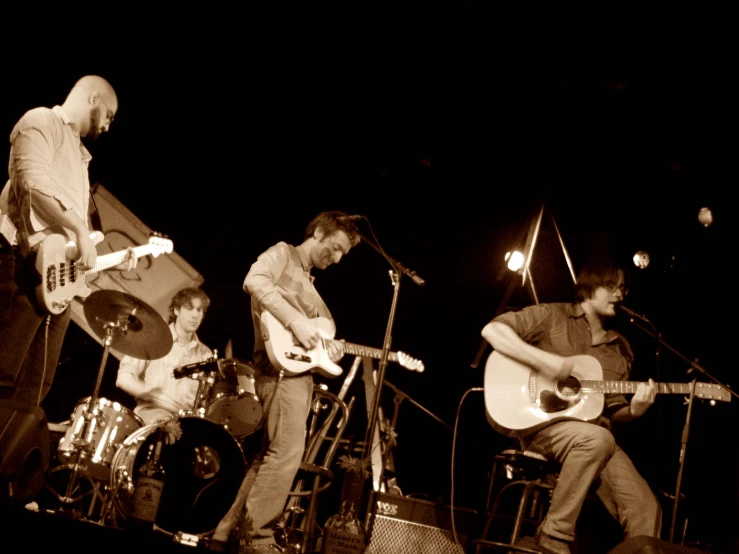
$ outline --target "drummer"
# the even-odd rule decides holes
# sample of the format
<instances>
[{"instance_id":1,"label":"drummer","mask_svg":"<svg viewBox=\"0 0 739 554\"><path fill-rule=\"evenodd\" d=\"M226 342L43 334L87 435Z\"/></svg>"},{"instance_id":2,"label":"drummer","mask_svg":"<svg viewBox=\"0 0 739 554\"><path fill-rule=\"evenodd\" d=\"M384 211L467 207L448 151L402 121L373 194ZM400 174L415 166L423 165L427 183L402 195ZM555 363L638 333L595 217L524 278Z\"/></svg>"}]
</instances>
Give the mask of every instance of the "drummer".
<instances>
[{"instance_id":1,"label":"drummer","mask_svg":"<svg viewBox=\"0 0 739 554\"><path fill-rule=\"evenodd\" d=\"M188 287L177 292L172 299L169 307L168 322L172 337L172 347L168 354L159 359L153 360L136 359L126 355L121 359L118 371L116 386L134 397L137 403L134 411L147 424L161 422L178 417L180 410L192 410L198 391L198 381L188 378L175 378L173 369L213 358L213 352L198 339L196 332L202 322L211 300L204 291L195 287Z\"/></svg>"}]
</instances>

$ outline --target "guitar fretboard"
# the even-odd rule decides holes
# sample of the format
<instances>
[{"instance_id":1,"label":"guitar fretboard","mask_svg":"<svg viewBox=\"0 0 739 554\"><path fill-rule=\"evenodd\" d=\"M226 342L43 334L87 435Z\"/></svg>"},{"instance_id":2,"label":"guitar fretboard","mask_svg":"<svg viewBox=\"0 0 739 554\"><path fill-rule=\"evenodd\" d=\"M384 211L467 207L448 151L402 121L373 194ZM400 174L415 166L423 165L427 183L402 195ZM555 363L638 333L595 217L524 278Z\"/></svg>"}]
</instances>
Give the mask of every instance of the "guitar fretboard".
<instances>
[{"instance_id":1,"label":"guitar fretboard","mask_svg":"<svg viewBox=\"0 0 739 554\"><path fill-rule=\"evenodd\" d=\"M627 394L636 392L640 382L628 381L605 381L583 380L580 383L581 388L587 392L602 393L606 394L611 393L620 393ZM691 387L691 383L656 383L658 393L663 394L690 394ZM715 392L715 397L722 396L723 387L709 383L696 383L696 394L702 397L710 397L712 392Z\"/></svg>"},{"instance_id":2,"label":"guitar fretboard","mask_svg":"<svg viewBox=\"0 0 739 554\"><path fill-rule=\"evenodd\" d=\"M382 350L361 345L344 342L344 352L352 355L368 357L380 359L382 355ZM388 360L394 362L398 362L397 352L389 352L388 356Z\"/></svg>"},{"instance_id":3,"label":"guitar fretboard","mask_svg":"<svg viewBox=\"0 0 739 554\"><path fill-rule=\"evenodd\" d=\"M82 275L85 275L98 272L118 265L124 262L127 257L127 251L123 249L123 251L111 253L106 255L98 256L95 266L92 268L83 272L77 272ZM153 252L154 250L153 245L145 245L132 248L137 259ZM75 269L75 264L70 264L69 272L73 272Z\"/></svg>"}]
</instances>

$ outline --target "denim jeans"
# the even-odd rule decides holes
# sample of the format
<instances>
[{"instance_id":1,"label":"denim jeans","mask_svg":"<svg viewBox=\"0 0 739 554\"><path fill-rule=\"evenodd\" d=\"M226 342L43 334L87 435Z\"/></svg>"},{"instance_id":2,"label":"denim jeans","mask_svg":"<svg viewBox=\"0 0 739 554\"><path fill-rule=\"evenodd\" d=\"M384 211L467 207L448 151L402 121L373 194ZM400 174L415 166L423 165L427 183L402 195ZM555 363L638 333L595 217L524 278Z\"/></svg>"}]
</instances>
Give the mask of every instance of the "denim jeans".
<instances>
[{"instance_id":1,"label":"denim jeans","mask_svg":"<svg viewBox=\"0 0 739 554\"><path fill-rule=\"evenodd\" d=\"M252 544L274 543L273 526L283 513L305 449L306 426L313 395L313 380L310 372L300 376L280 379L275 376L259 374L255 377L257 393L266 409L265 430L265 448L249 469L244 484L249 490L246 500L246 518Z\"/></svg>"},{"instance_id":2,"label":"denim jeans","mask_svg":"<svg viewBox=\"0 0 739 554\"><path fill-rule=\"evenodd\" d=\"M38 407L47 395L51 387L65 336L71 317L70 307L58 315L50 315L47 320L47 313L40 307L36 298L35 285L39 280L31 261L23 259L17 249L3 248L0 252L0 398L13 400Z\"/></svg>"},{"instance_id":3,"label":"denim jeans","mask_svg":"<svg viewBox=\"0 0 739 554\"><path fill-rule=\"evenodd\" d=\"M616 444L613 435L605 428L594 424L576 421L566 421L553 424L522 440L523 446L557 461L561 466L558 483L553 493L549 509L541 528L547 535L570 541L574 540L576 523L587 494L592 489L603 503L610 514L621 524L626 538L643 535L659 538L661 530L661 506L645 479L640 475L630 459Z\"/></svg>"}]
</instances>

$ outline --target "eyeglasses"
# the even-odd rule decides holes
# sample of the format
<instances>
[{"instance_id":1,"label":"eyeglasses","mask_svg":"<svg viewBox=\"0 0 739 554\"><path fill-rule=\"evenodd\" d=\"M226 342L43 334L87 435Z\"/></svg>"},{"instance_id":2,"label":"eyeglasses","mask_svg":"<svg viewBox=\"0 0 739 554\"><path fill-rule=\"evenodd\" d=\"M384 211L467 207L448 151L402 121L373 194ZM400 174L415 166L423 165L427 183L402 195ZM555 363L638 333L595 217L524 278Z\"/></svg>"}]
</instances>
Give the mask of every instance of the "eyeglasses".
<instances>
[{"instance_id":1,"label":"eyeglasses","mask_svg":"<svg viewBox=\"0 0 739 554\"><path fill-rule=\"evenodd\" d=\"M604 285L604 289L605 287L609 292L614 293L618 290L619 291L620 291L624 296L628 294L629 290L627 286L623 283L619 284L613 285Z\"/></svg>"},{"instance_id":2,"label":"eyeglasses","mask_svg":"<svg viewBox=\"0 0 739 554\"><path fill-rule=\"evenodd\" d=\"M115 114L111 111L107 103L103 98L101 95L99 98L100 100L104 105L106 109L106 115L109 126L114 120Z\"/></svg>"}]
</instances>

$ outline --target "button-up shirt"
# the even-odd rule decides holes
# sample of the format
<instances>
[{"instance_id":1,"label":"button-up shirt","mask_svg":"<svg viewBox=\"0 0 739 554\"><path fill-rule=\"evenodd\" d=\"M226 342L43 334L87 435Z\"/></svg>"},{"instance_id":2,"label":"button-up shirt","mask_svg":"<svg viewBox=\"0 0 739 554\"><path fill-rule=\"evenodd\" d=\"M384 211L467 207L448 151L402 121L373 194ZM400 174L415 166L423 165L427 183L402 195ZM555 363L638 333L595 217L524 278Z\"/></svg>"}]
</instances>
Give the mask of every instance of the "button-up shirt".
<instances>
[{"instance_id":1,"label":"button-up shirt","mask_svg":"<svg viewBox=\"0 0 739 554\"><path fill-rule=\"evenodd\" d=\"M599 362L603 371L603 380L628 380L633 360L633 353L627 340L615 330L608 330L602 339L594 344L588 320L580 304L564 303L550 303L529 306L519 311L503 313L492 320L509 326L525 341L545 351L563 356L590 355ZM604 398L607 415L628 404L623 394L607 394Z\"/></svg>"},{"instance_id":2,"label":"button-up shirt","mask_svg":"<svg viewBox=\"0 0 739 554\"><path fill-rule=\"evenodd\" d=\"M11 145L8 170L9 178L0 196L0 210L6 212L18 231L20 244L24 250L35 247L46 235L54 233L65 233L71 239L76 239L71 230L55 227L32 209L32 194L39 193L55 198L65 210L71 210L87 225L90 194L88 169L92 156L82 142L78 130L65 110L60 105L52 108L35 108L25 113L12 129L10 136Z\"/></svg>"},{"instance_id":3,"label":"button-up shirt","mask_svg":"<svg viewBox=\"0 0 739 554\"><path fill-rule=\"evenodd\" d=\"M268 370L269 362L265 349L265 344L260 325L260 315L266 309L279 320L286 328L296 319L302 315L308 318L323 317L334 323L331 314L313 284L314 278L310 273L309 261L301 250L284 242L279 242L261 254L251 267L244 281L244 290L251 295L251 303L252 317L255 335L254 348L254 363L260 370Z\"/></svg>"},{"instance_id":4,"label":"button-up shirt","mask_svg":"<svg viewBox=\"0 0 739 554\"><path fill-rule=\"evenodd\" d=\"M194 408L199 382L186 377L177 379L174 376L174 369L194 363L205 361L213 356L213 352L194 335L191 341L187 345L183 345L178 339L173 323L169 323L173 341L171 351L162 358L155 360L144 360L123 356L117 373L130 373L144 380L148 390L159 388L166 397L182 410L190 410ZM150 408L156 406L143 402L136 406L133 412L137 413L143 408Z\"/></svg>"}]
</instances>

